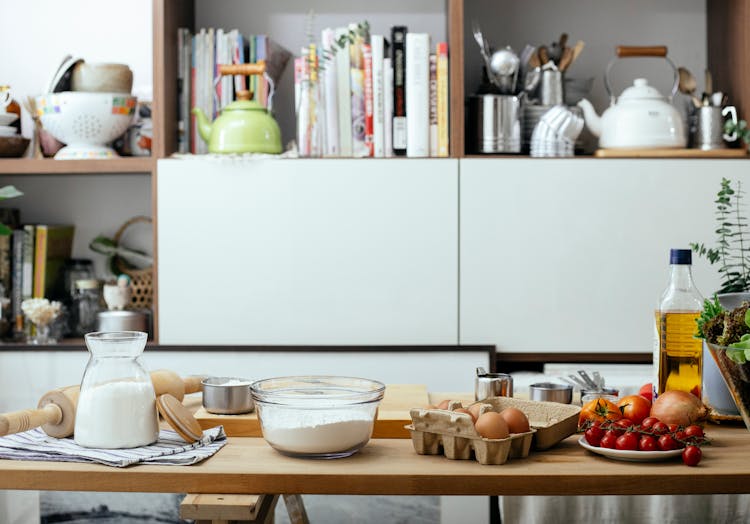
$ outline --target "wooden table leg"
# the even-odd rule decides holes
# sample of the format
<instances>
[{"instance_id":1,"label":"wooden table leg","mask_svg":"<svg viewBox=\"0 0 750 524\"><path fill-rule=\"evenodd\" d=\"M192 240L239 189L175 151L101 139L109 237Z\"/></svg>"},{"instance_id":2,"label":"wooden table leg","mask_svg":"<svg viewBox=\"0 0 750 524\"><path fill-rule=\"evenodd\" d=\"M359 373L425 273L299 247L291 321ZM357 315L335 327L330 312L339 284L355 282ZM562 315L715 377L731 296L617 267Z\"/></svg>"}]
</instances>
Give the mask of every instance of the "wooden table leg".
<instances>
[{"instance_id":1,"label":"wooden table leg","mask_svg":"<svg viewBox=\"0 0 750 524\"><path fill-rule=\"evenodd\" d=\"M305 509L303 501L301 496L296 494L292 495L286 494L283 497L290 520L291 524L309 524L309 520Z\"/></svg>"}]
</instances>

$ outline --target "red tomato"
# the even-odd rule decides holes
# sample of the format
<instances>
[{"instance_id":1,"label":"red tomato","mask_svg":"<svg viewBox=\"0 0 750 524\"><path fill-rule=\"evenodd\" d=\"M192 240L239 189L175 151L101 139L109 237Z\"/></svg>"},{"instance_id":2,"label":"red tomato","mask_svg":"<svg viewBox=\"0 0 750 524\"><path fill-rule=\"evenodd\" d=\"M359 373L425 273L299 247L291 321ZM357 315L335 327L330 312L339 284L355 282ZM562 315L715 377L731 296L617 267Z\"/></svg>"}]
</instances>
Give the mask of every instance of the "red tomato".
<instances>
[{"instance_id":1,"label":"red tomato","mask_svg":"<svg viewBox=\"0 0 750 524\"><path fill-rule=\"evenodd\" d=\"M700 461L702 457L702 453L699 447L695 446L687 446L682 453L682 458L684 463L689 466L697 466Z\"/></svg>"},{"instance_id":2,"label":"red tomato","mask_svg":"<svg viewBox=\"0 0 750 524\"><path fill-rule=\"evenodd\" d=\"M648 383L643 385L640 389L638 394L646 398L649 402L653 402L653 387L652 383Z\"/></svg>"},{"instance_id":3,"label":"red tomato","mask_svg":"<svg viewBox=\"0 0 750 524\"><path fill-rule=\"evenodd\" d=\"M659 423L659 419L655 417L646 417L641 423L641 427L644 429L649 429L653 427L658 421Z\"/></svg>"},{"instance_id":4,"label":"red tomato","mask_svg":"<svg viewBox=\"0 0 750 524\"><path fill-rule=\"evenodd\" d=\"M701 438L705 435L701 427L696 425L690 425L692 426L688 426L685 430L685 433L687 437L694 437Z\"/></svg>"},{"instance_id":5,"label":"red tomato","mask_svg":"<svg viewBox=\"0 0 750 524\"><path fill-rule=\"evenodd\" d=\"M686 444L682 443L686 440L687 436L684 431L678 431L674 433L673 437L677 442L678 443L678 447L682 448Z\"/></svg>"},{"instance_id":6,"label":"red tomato","mask_svg":"<svg viewBox=\"0 0 750 524\"><path fill-rule=\"evenodd\" d=\"M603 433L599 428L593 428L593 427L586 430L584 434L586 440L591 446L598 447L602 439ZM601 432L601 434L598 433Z\"/></svg>"},{"instance_id":7,"label":"red tomato","mask_svg":"<svg viewBox=\"0 0 750 524\"><path fill-rule=\"evenodd\" d=\"M658 446L661 451L668 451L676 449L679 449L679 444L675 441L673 437L669 435L661 435L658 440Z\"/></svg>"},{"instance_id":8,"label":"red tomato","mask_svg":"<svg viewBox=\"0 0 750 524\"><path fill-rule=\"evenodd\" d=\"M655 437L647 435L643 435L640 439L638 445L638 449L641 451L658 451L657 441Z\"/></svg>"},{"instance_id":9,"label":"red tomato","mask_svg":"<svg viewBox=\"0 0 750 524\"><path fill-rule=\"evenodd\" d=\"M669 424L668 427L670 433L674 433L678 431L679 431L680 426L677 424Z\"/></svg>"},{"instance_id":10,"label":"red tomato","mask_svg":"<svg viewBox=\"0 0 750 524\"><path fill-rule=\"evenodd\" d=\"M638 446L638 437L636 433L630 432L622 435L617 438L616 443L616 449L621 450L628 450L633 451L637 450Z\"/></svg>"},{"instance_id":11,"label":"red tomato","mask_svg":"<svg viewBox=\"0 0 750 524\"><path fill-rule=\"evenodd\" d=\"M651 401L640 395L629 395L619 400L617 405L621 412L624 418L632 420L634 424L640 424L645 418L649 417L651 406Z\"/></svg>"},{"instance_id":12,"label":"red tomato","mask_svg":"<svg viewBox=\"0 0 750 524\"><path fill-rule=\"evenodd\" d=\"M614 449L616 445L616 442L618 438L618 434L612 430L608 430L602 438L599 444L600 447L605 448Z\"/></svg>"},{"instance_id":13,"label":"red tomato","mask_svg":"<svg viewBox=\"0 0 750 524\"><path fill-rule=\"evenodd\" d=\"M617 420L623 417L616 405L612 402L603 398L598 398L590 401L585 405L583 407L580 413L578 423L580 427L586 420L598 421L601 422L607 420Z\"/></svg>"},{"instance_id":14,"label":"red tomato","mask_svg":"<svg viewBox=\"0 0 750 524\"><path fill-rule=\"evenodd\" d=\"M661 435L666 433L669 431L669 427L664 423L660 421L654 424L651 428L652 432L656 435Z\"/></svg>"},{"instance_id":15,"label":"red tomato","mask_svg":"<svg viewBox=\"0 0 750 524\"><path fill-rule=\"evenodd\" d=\"M691 393L695 396L700 399L701 397L701 389L699 385L697 385L693 387L690 392Z\"/></svg>"}]
</instances>

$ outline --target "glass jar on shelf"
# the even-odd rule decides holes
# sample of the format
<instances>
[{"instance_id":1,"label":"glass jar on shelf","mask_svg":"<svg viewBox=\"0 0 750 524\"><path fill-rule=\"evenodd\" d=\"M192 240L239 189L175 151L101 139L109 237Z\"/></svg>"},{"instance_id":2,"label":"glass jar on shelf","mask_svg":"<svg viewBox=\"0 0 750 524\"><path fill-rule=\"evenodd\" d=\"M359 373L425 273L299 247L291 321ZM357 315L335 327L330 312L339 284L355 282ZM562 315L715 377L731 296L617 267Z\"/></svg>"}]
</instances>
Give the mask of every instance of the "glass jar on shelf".
<instances>
[{"instance_id":1,"label":"glass jar on shelf","mask_svg":"<svg viewBox=\"0 0 750 524\"><path fill-rule=\"evenodd\" d=\"M100 281L96 279L82 279L75 282L76 291L73 297L73 301L71 311L74 328L73 333L77 336L83 336L96 330L97 314L102 308L101 302L102 296L101 292Z\"/></svg>"}]
</instances>

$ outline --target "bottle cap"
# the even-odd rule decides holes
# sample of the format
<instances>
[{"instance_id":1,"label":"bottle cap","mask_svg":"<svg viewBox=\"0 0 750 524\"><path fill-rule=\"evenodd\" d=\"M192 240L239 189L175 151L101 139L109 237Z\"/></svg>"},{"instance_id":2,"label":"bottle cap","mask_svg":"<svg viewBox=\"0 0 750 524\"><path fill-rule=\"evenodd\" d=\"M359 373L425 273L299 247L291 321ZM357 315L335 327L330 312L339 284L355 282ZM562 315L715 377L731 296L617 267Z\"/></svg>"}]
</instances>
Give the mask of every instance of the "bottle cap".
<instances>
[{"instance_id":1,"label":"bottle cap","mask_svg":"<svg viewBox=\"0 0 750 524\"><path fill-rule=\"evenodd\" d=\"M670 249L670 265L692 265L692 251L689 249Z\"/></svg>"}]
</instances>

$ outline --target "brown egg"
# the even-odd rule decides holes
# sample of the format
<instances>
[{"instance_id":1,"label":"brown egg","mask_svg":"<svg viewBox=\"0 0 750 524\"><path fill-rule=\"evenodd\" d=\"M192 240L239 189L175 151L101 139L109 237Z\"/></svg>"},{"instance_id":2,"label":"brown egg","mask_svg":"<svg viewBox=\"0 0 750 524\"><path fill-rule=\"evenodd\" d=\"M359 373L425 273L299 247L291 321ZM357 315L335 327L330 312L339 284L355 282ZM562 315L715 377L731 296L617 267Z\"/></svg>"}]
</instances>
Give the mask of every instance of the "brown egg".
<instances>
[{"instance_id":1,"label":"brown egg","mask_svg":"<svg viewBox=\"0 0 750 524\"><path fill-rule=\"evenodd\" d=\"M477 422L476 421L476 417L468 410L464 408L457 408L453 410L455 412L467 414L471 417L473 423Z\"/></svg>"},{"instance_id":2,"label":"brown egg","mask_svg":"<svg viewBox=\"0 0 750 524\"><path fill-rule=\"evenodd\" d=\"M501 439L509 437L509 429L507 424L501 415L496 412L487 412L481 415L480 415L475 424L475 427L477 431L482 437L490 439Z\"/></svg>"},{"instance_id":3,"label":"brown egg","mask_svg":"<svg viewBox=\"0 0 750 524\"><path fill-rule=\"evenodd\" d=\"M472 412L473 418L475 421L479 418L480 414L481 403L471 405L468 409L471 414Z\"/></svg>"},{"instance_id":4,"label":"brown egg","mask_svg":"<svg viewBox=\"0 0 750 524\"><path fill-rule=\"evenodd\" d=\"M448 408L449 400L446 399L437 404L437 409L447 410Z\"/></svg>"},{"instance_id":5,"label":"brown egg","mask_svg":"<svg viewBox=\"0 0 750 524\"><path fill-rule=\"evenodd\" d=\"M510 433L522 433L530 431L530 427L528 417L521 410L514 408L507 408L500 412L501 417L504 419L508 426Z\"/></svg>"}]
</instances>

